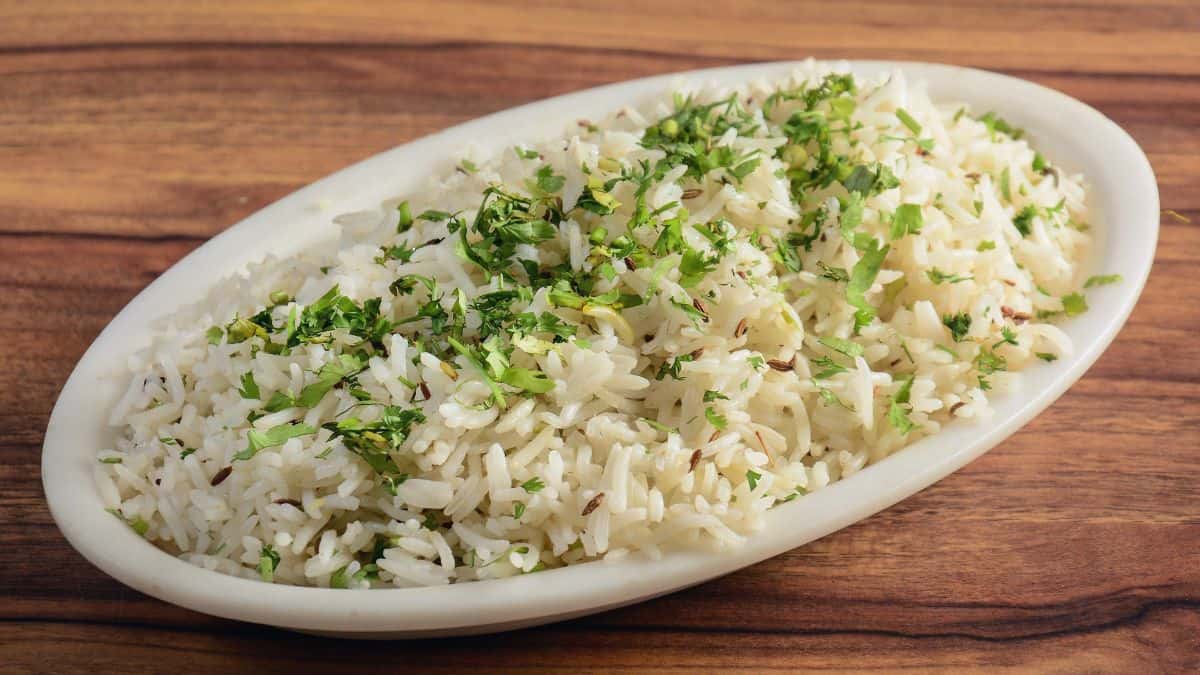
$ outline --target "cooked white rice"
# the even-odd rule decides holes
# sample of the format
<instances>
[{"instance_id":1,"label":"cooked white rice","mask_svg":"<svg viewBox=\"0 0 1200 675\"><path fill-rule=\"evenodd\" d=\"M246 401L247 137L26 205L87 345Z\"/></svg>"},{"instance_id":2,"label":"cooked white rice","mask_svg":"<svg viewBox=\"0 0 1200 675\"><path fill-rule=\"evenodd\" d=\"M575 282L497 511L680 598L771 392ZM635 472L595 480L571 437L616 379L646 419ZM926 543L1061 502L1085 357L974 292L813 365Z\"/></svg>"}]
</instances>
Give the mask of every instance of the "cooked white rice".
<instances>
[{"instance_id":1,"label":"cooked white rice","mask_svg":"<svg viewBox=\"0 0 1200 675\"><path fill-rule=\"evenodd\" d=\"M197 565L235 575L303 585L351 587L424 586L513 575L600 558L659 555L673 547L729 549L760 527L767 509L851 475L956 418L987 418L989 393L1009 390L1023 367L1070 353L1070 340L1046 319L1080 310L1079 273L1089 242L1083 181L1052 166L1003 122L953 103L936 103L899 73L858 84L854 94L802 97L781 97L764 120L763 104L774 91L817 91L830 71L812 63L785 81L692 90L693 102L665 97L646 106L622 109L594 126L571 119L565 137L543 144L465 160L461 169L406 198L410 213L456 210L469 229L489 184L527 195L543 166L563 183L538 209L561 207L566 215L546 242L516 245L513 255L571 280L594 278L593 298L615 288L645 301L629 308L554 306L545 285L515 302L513 312L552 313L575 330L563 339L537 329L512 337L511 372L552 380L544 394L488 383L480 370L444 343L427 317L384 330L372 347L343 326L282 353L266 343L333 287L359 305L375 297L386 320L410 318L431 300L423 283L389 289L407 274L435 279L452 323L460 290L468 305L485 292L531 285L519 265L503 283L458 254L449 221L417 218L405 232L399 196L373 211L339 216L340 243L253 265L246 274L220 282L204 302L166 321L154 345L129 359L132 381L110 416L121 438L101 454L95 475L107 505L153 543ZM662 211L626 235L650 252L613 257L637 205L634 180L593 190L602 214L576 207L591 175L605 182L666 154L639 144L647 127L671 143L693 132L668 123L678 104L721 101L733 94L745 116L722 104L713 113L745 122L715 135L703 149L729 147L732 166L686 176L682 165L645 184L646 209ZM422 412L425 421L390 439L321 428L348 418L377 423L387 405ZM825 147L846 165L830 184L792 191L789 180L822 173L821 141L795 129L814 121L832 129ZM297 400L341 354L361 354L361 372L301 406ZM653 252L668 219L682 215L681 241ZM246 320L265 310L277 332L248 337ZM480 316L468 308L460 342L470 348L480 333ZM280 438L243 460L251 430L263 437L281 429ZM849 277L868 283L858 328ZM854 202L843 183L859 184L861 224L844 213ZM863 256L889 245L874 279ZM712 237L731 239L725 253L694 227L712 222ZM400 244L417 249L404 261L380 252ZM364 461L362 443L376 443L375 463ZM680 278L699 260L701 278Z\"/></svg>"}]
</instances>

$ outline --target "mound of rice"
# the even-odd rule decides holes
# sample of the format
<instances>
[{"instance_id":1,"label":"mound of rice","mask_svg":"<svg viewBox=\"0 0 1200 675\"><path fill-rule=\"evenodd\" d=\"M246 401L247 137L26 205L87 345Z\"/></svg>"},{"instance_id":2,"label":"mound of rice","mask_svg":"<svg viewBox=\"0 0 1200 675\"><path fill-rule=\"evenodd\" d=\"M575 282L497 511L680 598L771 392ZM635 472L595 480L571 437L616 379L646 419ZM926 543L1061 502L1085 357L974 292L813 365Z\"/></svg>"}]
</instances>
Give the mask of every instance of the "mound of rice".
<instances>
[{"instance_id":1,"label":"mound of rice","mask_svg":"<svg viewBox=\"0 0 1200 675\"><path fill-rule=\"evenodd\" d=\"M659 556L672 547L728 549L760 527L766 509L826 487L958 418L987 418L989 393L1013 388L1019 369L1069 353L1070 341L1049 320L1085 309L1078 276L1089 243L1083 183L1054 167L1001 118L932 100L899 72L867 82L813 63L783 81L681 91L595 123L571 120L567 134L551 142L463 160L459 169L421 191L335 220L341 240L290 259L269 259L216 286L206 301L167 320L155 344L129 360L130 387L111 413L121 439L100 454L95 475L109 508L154 544L202 568L280 583L348 588L421 586L509 576L601 558Z\"/></svg>"}]
</instances>

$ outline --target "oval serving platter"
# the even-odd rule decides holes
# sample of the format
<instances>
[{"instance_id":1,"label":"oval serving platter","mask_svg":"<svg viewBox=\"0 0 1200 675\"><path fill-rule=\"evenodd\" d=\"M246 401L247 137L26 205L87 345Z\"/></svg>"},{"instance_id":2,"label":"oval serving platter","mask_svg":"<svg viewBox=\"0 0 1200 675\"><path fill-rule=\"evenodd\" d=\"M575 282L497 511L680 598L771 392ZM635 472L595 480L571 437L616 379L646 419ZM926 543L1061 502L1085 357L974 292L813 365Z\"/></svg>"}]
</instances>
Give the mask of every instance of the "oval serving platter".
<instances>
[{"instance_id":1,"label":"oval serving platter","mask_svg":"<svg viewBox=\"0 0 1200 675\"><path fill-rule=\"evenodd\" d=\"M468 122L371 157L306 187L248 217L185 257L131 301L97 338L72 372L54 409L45 436L42 463L44 489L54 519L70 543L99 569L141 592L199 612L307 632L361 638L423 637L500 631L581 616L669 593L734 571L825 536L907 498L985 453L1045 409L1084 373L1116 336L1138 299L1154 258L1160 206L1153 172L1143 152L1125 132L1098 111L1059 92L1012 77L954 66L904 62L850 61L853 73L868 76L899 67L911 82L925 81L934 100L967 102L976 111L993 110L1026 130L1034 146L1070 172L1083 172L1090 183L1096 238L1088 273L1121 274L1124 282L1089 290L1090 311L1061 325L1075 343L1075 355L1024 371L1018 391L993 398L994 416L982 424L961 420L840 482L769 511L764 529L751 537L743 548L723 554L678 552L654 561L639 559L593 562L528 575L438 587L352 591L267 584L197 568L158 549L106 512L92 476L96 452L110 443L116 432L105 421L124 384L119 373L126 356L149 343L154 320L201 298L215 282L271 252L283 257L328 234L332 214L378 207L382 200L416 190L430 170L444 169L470 143L486 155L521 142L539 140L576 119L599 116L663 93L681 80L731 84L759 77L781 77L800 64L792 62L764 63L664 75L591 89L522 106Z\"/></svg>"}]
</instances>

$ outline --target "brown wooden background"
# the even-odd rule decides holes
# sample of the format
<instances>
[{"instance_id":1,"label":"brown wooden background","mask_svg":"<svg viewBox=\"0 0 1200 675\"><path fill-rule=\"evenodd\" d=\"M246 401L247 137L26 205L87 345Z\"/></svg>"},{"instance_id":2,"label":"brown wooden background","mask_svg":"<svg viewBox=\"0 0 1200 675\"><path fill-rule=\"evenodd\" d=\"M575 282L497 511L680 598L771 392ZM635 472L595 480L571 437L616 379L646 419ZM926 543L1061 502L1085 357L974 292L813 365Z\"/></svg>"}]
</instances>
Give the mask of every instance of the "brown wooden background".
<instances>
[{"instance_id":1,"label":"brown wooden background","mask_svg":"<svg viewBox=\"0 0 1200 675\"><path fill-rule=\"evenodd\" d=\"M0 671L212 672L219 668L295 673L317 668L353 671L503 666L514 671L676 669L728 670L905 668L1152 672L1200 669L1200 135L1200 4L1192 0L995 2L838 2L761 4L695 1L649 5L629 0L593 0L573 6L552 3L435 2L349 3L65 2L0 2L0 499ZM668 598L568 623L490 637L408 643L358 644L310 638L195 614L134 593L92 568L63 541L44 506L38 467L42 435L58 390L93 337L138 290L211 235L294 189L357 159L457 122L546 96L664 71L806 56L937 60L1009 72L1062 90L1109 114L1143 145L1159 177L1163 206L1192 219L1190 224L1164 214L1157 262L1140 305L1113 347L1061 401L980 461L892 509L800 550Z\"/></svg>"}]
</instances>

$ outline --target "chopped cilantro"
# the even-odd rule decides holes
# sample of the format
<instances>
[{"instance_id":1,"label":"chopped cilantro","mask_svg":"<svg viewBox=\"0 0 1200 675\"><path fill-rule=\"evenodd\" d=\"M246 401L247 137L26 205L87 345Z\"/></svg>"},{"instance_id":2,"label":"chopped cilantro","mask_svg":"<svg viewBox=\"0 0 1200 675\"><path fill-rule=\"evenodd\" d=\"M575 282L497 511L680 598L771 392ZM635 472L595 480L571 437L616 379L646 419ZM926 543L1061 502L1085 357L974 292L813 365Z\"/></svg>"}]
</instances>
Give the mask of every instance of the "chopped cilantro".
<instances>
[{"instance_id":1,"label":"chopped cilantro","mask_svg":"<svg viewBox=\"0 0 1200 675\"><path fill-rule=\"evenodd\" d=\"M248 447L244 450L233 455L233 460L244 460L252 458L259 451L263 449L282 445L290 439L316 433L316 429L310 425L299 423L285 423L271 428L265 432L251 429L247 434Z\"/></svg>"},{"instance_id":2,"label":"chopped cilantro","mask_svg":"<svg viewBox=\"0 0 1200 675\"><path fill-rule=\"evenodd\" d=\"M823 404L827 406L835 406L844 408L848 407L829 389L821 388L818 391L819 396Z\"/></svg>"},{"instance_id":3,"label":"chopped cilantro","mask_svg":"<svg viewBox=\"0 0 1200 675\"><path fill-rule=\"evenodd\" d=\"M1024 131L1011 125L1005 120L997 115L993 112L988 112L978 120L986 127L993 142L997 132L1007 135L1014 139L1019 139L1024 135Z\"/></svg>"},{"instance_id":4,"label":"chopped cilantro","mask_svg":"<svg viewBox=\"0 0 1200 675\"><path fill-rule=\"evenodd\" d=\"M241 378L241 387L238 391L242 398L247 399L260 399L260 390L254 378L252 371L246 371Z\"/></svg>"},{"instance_id":5,"label":"chopped cilantro","mask_svg":"<svg viewBox=\"0 0 1200 675\"><path fill-rule=\"evenodd\" d=\"M901 123L906 127L916 136L920 136L922 129L921 125L903 108L897 108L895 114Z\"/></svg>"},{"instance_id":6,"label":"chopped cilantro","mask_svg":"<svg viewBox=\"0 0 1200 675\"><path fill-rule=\"evenodd\" d=\"M137 534L144 537L151 526L138 515L131 519L126 517L118 510L114 508L110 508L105 510L124 522Z\"/></svg>"},{"instance_id":7,"label":"chopped cilantro","mask_svg":"<svg viewBox=\"0 0 1200 675\"><path fill-rule=\"evenodd\" d=\"M652 428L660 432L670 434L677 433L677 429L665 425L653 420L642 417L641 420Z\"/></svg>"},{"instance_id":8,"label":"chopped cilantro","mask_svg":"<svg viewBox=\"0 0 1200 675\"><path fill-rule=\"evenodd\" d=\"M552 167L548 165L544 165L536 172L534 185L537 191L541 195L552 195L560 192L565 184L566 177L554 174Z\"/></svg>"},{"instance_id":9,"label":"chopped cilantro","mask_svg":"<svg viewBox=\"0 0 1200 675\"><path fill-rule=\"evenodd\" d=\"M919 234L924 223L924 221L920 205L908 203L899 205L893 215L890 233L891 239L896 240L908 234Z\"/></svg>"},{"instance_id":10,"label":"chopped cilantro","mask_svg":"<svg viewBox=\"0 0 1200 675\"><path fill-rule=\"evenodd\" d=\"M679 265L680 273L680 285L686 288L694 286L716 267L717 260L709 258L701 252L693 249L688 249L683 255Z\"/></svg>"},{"instance_id":11,"label":"chopped cilantro","mask_svg":"<svg viewBox=\"0 0 1200 675\"><path fill-rule=\"evenodd\" d=\"M1007 363L1005 359L991 350L985 348L980 350L974 361L976 367L981 375L989 375L997 371L1002 371L1007 369Z\"/></svg>"},{"instance_id":12,"label":"chopped cilantro","mask_svg":"<svg viewBox=\"0 0 1200 675\"><path fill-rule=\"evenodd\" d=\"M850 275L844 268L827 266L823 261L819 261L817 265L822 271L821 276L834 282L844 282L849 281Z\"/></svg>"},{"instance_id":13,"label":"chopped cilantro","mask_svg":"<svg viewBox=\"0 0 1200 675\"><path fill-rule=\"evenodd\" d=\"M414 222L410 206L408 201L401 201L397 206L399 217L397 225L397 233L402 233L408 231L412 226Z\"/></svg>"},{"instance_id":14,"label":"chopped cilantro","mask_svg":"<svg viewBox=\"0 0 1200 675\"><path fill-rule=\"evenodd\" d=\"M974 279L973 276L966 276L946 273L935 267L930 269L926 270L926 275L932 283L937 284L948 283L952 284Z\"/></svg>"},{"instance_id":15,"label":"chopped cilantro","mask_svg":"<svg viewBox=\"0 0 1200 675\"><path fill-rule=\"evenodd\" d=\"M426 210L417 216L417 219L433 222L442 222L451 219L452 214L443 211L433 210Z\"/></svg>"},{"instance_id":16,"label":"chopped cilantro","mask_svg":"<svg viewBox=\"0 0 1200 675\"><path fill-rule=\"evenodd\" d=\"M399 448L408 437L414 425L425 422L426 418L420 408L404 409L397 406L386 406L378 419L368 424L353 416L325 424L321 427L331 432L331 439L340 439L346 449L359 456L393 489L407 478L400 470L390 454Z\"/></svg>"},{"instance_id":17,"label":"chopped cilantro","mask_svg":"<svg viewBox=\"0 0 1200 675\"><path fill-rule=\"evenodd\" d=\"M684 354L664 362L659 368L655 376L655 380L662 380L669 375L673 379L682 381L686 378L681 375L683 364L695 360L691 354Z\"/></svg>"},{"instance_id":18,"label":"chopped cilantro","mask_svg":"<svg viewBox=\"0 0 1200 675\"><path fill-rule=\"evenodd\" d=\"M943 315L942 320L943 324L949 329L955 342L960 342L964 340L970 329L971 323L971 318L969 314L965 312Z\"/></svg>"},{"instance_id":19,"label":"chopped cilantro","mask_svg":"<svg viewBox=\"0 0 1200 675\"><path fill-rule=\"evenodd\" d=\"M852 269L846 288L846 298L848 303L857 309L855 316L855 327L856 331L870 323L876 315L876 310L866 299L866 294L874 283L880 269L890 249L888 245L879 245L878 241L872 240L871 245L863 252L862 256Z\"/></svg>"},{"instance_id":20,"label":"chopped cilantro","mask_svg":"<svg viewBox=\"0 0 1200 675\"><path fill-rule=\"evenodd\" d=\"M1084 296L1078 293L1073 293L1061 298L1064 311L1068 317L1073 317L1082 313L1088 309L1088 305Z\"/></svg>"},{"instance_id":21,"label":"chopped cilantro","mask_svg":"<svg viewBox=\"0 0 1200 675\"><path fill-rule=\"evenodd\" d=\"M897 380L901 385L892 396L887 417L890 424L903 434L908 434L916 426L909 416L911 409L909 402L914 378L911 374Z\"/></svg>"},{"instance_id":22,"label":"chopped cilantro","mask_svg":"<svg viewBox=\"0 0 1200 675\"><path fill-rule=\"evenodd\" d=\"M1030 205L1025 205L1017 214L1013 219L1013 225L1023 237L1027 237L1032 231L1032 226L1033 220L1038 214L1038 210L1036 206Z\"/></svg>"},{"instance_id":23,"label":"chopped cilantro","mask_svg":"<svg viewBox=\"0 0 1200 675\"><path fill-rule=\"evenodd\" d=\"M1014 346L1018 346L1016 332L1006 325L1001 328L1001 333L1002 339L993 345L993 350L1003 344L1008 344Z\"/></svg>"},{"instance_id":24,"label":"chopped cilantro","mask_svg":"<svg viewBox=\"0 0 1200 675\"><path fill-rule=\"evenodd\" d=\"M839 364L828 357L820 357L812 361L812 365L816 366L821 369L813 375L814 379L827 379L841 373L847 372L847 368Z\"/></svg>"},{"instance_id":25,"label":"chopped cilantro","mask_svg":"<svg viewBox=\"0 0 1200 675\"><path fill-rule=\"evenodd\" d=\"M271 545L264 545L261 550L258 566L258 571L263 581L269 582L273 582L275 572L280 562L280 556Z\"/></svg>"},{"instance_id":26,"label":"chopped cilantro","mask_svg":"<svg viewBox=\"0 0 1200 675\"><path fill-rule=\"evenodd\" d=\"M317 381L304 387L293 402L294 406L311 408L317 405L331 389L335 386L362 371L366 366L365 360L349 354L341 354L334 360L322 366L317 373Z\"/></svg>"},{"instance_id":27,"label":"chopped cilantro","mask_svg":"<svg viewBox=\"0 0 1200 675\"><path fill-rule=\"evenodd\" d=\"M817 339L821 345L847 356L853 358L863 355L865 348L861 345L852 341L832 336L827 336Z\"/></svg>"},{"instance_id":28,"label":"chopped cilantro","mask_svg":"<svg viewBox=\"0 0 1200 675\"><path fill-rule=\"evenodd\" d=\"M715 408L709 407L705 409L705 416L709 423L717 430L724 430L727 425L727 421L725 417L716 412Z\"/></svg>"}]
</instances>

